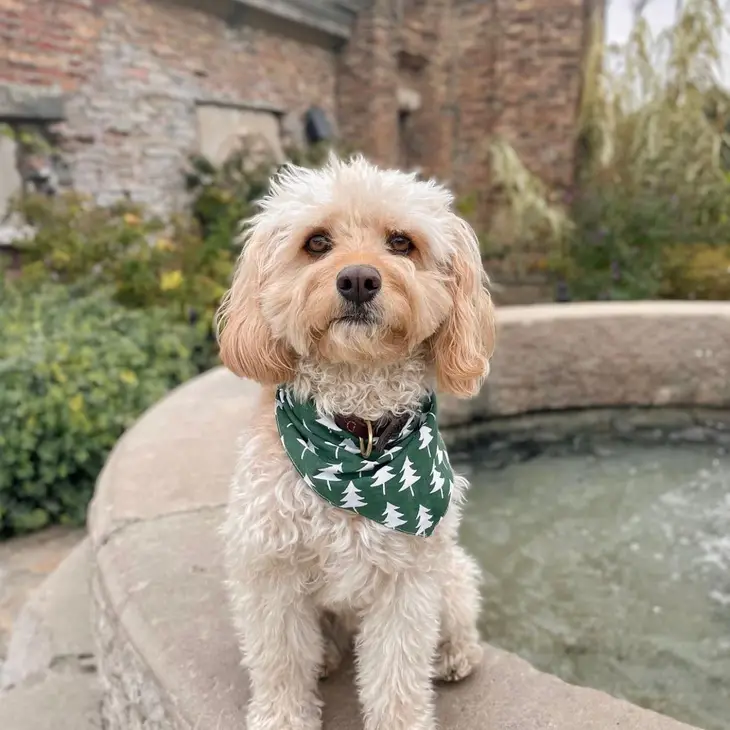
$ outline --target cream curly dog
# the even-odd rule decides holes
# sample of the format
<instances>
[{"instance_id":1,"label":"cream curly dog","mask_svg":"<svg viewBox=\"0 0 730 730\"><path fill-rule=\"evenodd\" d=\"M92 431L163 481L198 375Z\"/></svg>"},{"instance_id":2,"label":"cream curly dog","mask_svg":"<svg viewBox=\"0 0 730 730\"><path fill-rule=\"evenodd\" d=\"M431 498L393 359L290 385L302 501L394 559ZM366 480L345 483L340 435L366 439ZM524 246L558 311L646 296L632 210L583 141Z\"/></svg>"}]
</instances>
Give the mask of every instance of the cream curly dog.
<instances>
[{"instance_id":1,"label":"cream curly dog","mask_svg":"<svg viewBox=\"0 0 730 730\"><path fill-rule=\"evenodd\" d=\"M433 679L456 681L470 674L482 656L476 624L479 609L478 568L456 541L467 481L453 474L435 425L434 389L466 398L476 393L488 372L494 339L493 312L474 231L452 211L453 197L444 187L401 172L379 169L359 156L345 162L334 157L320 170L286 167L272 183L271 190L246 228L245 246L230 290L219 312L221 356L230 371L265 385L244 432L225 525L227 579L235 624L252 689L247 730L316 730L322 726L318 679L335 670L352 639L356 658L357 682L366 730L435 730Z\"/></svg>"}]
</instances>

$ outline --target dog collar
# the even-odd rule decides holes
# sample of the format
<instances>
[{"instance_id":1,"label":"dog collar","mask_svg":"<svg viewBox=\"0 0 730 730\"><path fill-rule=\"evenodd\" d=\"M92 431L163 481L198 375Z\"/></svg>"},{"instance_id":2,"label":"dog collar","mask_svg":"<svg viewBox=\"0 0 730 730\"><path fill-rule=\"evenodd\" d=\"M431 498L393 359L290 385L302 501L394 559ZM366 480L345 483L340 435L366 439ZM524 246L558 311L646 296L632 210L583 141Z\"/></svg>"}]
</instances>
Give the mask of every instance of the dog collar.
<instances>
[{"instance_id":1,"label":"dog collar","mask_svg":"<svg viewBox=\"0 0 730 730\"><path fill-rule=\"evenodd\" d=\"M339 415L332 417L319 413L313 401L298 402L286 386L277 388L275 415L282 446L293 465L309 488L334 507L351 512L396 531L419 536L430 536L448 510L454 477L446 449L438 429L435 394L428 394L418 412L371 422L352 416Z\"/></svg>"}]
</instances>

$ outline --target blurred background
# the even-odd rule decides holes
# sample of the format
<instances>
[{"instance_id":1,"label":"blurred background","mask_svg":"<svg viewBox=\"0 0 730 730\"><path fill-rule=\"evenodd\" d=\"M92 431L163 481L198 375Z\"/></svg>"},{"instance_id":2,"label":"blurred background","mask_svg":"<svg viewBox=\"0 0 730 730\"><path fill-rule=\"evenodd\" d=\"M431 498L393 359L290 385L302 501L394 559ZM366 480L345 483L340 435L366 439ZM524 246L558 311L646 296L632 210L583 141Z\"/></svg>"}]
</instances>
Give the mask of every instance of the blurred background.
<instances>
[{"instance_id":1,"label":"blurred background","mask_svg":"<svg viewBox=\"0 0 730 730\"><path fill-rule=\"evenodd\" d=\"M318 165L329 151L363 153L380 163L434 176L454 189L459 210L477 230L496 302L501 306L596 300L726 300L730 298L730 14L719 0L0 0L0 645L0 668L20 609L34 590L84 537L84 519L96 479L115 441L138 416L176 386L218 364L211 320L239 253L236 233L280 164ZM728 696L710 710L669 702L669 691L653 685L630 698L720 730L728 729ZM641 682L629 672L618 679L569 667L564 676L627 694ZM717 698L718 656L685 659L690 675L701 663L708 674L703 696ZM0 686L17 686L16 668L5 667ZM717 479L712 488L725 496L728 484ZM561 473L555 484L585 477ZM619 469L639 469L627 455Z\"/></svg>"}]
</instances>

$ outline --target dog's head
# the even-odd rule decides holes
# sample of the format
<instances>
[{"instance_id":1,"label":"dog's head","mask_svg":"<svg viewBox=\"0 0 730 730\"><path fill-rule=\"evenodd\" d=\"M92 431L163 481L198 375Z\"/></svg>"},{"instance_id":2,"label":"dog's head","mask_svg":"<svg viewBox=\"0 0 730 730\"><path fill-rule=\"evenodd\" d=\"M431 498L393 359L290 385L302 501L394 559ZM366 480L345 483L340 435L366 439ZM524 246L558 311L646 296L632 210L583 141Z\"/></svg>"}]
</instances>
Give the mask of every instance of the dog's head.
<instances>
[{"instance_id":1,"label":"dog's head","mask_svg":"<svg viewBox=\"0 0 730 730\"><path fill-rule=\"evenodd\" d=\"M219 311L221 357L225 365L237 374L269 385L291 380L301 357L329 363L384 363L402 361L425 349L433 360L440 388L461 397L475 394L488 372L494 337L492 307L475 234L469 225L452 211L453 196L437 183L418 181L415 175L382 170L358 157L346 162L332 158L326 167L316 170L288 166L276 176L258 214L247 223L243 249L231 287Z\"/></svg>"}]
</instances>

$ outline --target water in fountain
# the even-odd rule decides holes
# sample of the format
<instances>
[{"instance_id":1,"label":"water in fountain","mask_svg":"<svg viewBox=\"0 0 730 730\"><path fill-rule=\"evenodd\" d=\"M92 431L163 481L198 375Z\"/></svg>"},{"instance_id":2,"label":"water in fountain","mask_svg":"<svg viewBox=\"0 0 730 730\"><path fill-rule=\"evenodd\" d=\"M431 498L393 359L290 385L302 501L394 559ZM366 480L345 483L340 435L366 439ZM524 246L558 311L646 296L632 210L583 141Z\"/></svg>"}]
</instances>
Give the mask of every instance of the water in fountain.
<instances>
[{"instance_id":1,"label":"water in fountain","mask_svg":"<svg viewBox=\"0 0 730 730\"><path fill-rule=\"evenodd\" d=\"M473 485L461 537L485 570L483 632L488 641L523 656L541 669L576 684L594 687L709 730L727 730L730 722L730 458L721 447L697 444L648 446L615 443L590 455L561 447L527 460L516 460L497 470L477 450L453 459L460 469L467 472Z\"/></svg>"}]
</instances>

